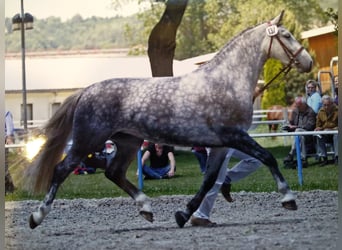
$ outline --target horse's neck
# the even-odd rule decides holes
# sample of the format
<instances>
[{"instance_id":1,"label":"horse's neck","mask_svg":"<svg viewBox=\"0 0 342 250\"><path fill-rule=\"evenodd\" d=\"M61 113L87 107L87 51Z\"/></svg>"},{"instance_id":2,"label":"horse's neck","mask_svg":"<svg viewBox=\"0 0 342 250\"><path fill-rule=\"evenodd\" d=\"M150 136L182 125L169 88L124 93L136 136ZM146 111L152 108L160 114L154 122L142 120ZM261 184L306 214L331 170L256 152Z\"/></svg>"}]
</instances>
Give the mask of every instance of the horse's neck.
<instances>
[{"instance_id":1,"label":"horse's neck","mask_svg":"<svg viewBox=\"0 0 342 250\"><path fill-rule=\"evenodd\" d=\"M223 74L225 74L227 81L234 81L239 79L244 81L248 80L248 82L254 86L250 86L254 91L256 84L263 66L267 58L267 56L263 50L262 45L265 35L265 30L264 25L260 25L244 31L227 43L219 53L208 64L204 66L213 73L212 76ZM234 79L229 79L230 76ZM235 76L235 79L231 76Z\"/></svg>"}]
</instances>

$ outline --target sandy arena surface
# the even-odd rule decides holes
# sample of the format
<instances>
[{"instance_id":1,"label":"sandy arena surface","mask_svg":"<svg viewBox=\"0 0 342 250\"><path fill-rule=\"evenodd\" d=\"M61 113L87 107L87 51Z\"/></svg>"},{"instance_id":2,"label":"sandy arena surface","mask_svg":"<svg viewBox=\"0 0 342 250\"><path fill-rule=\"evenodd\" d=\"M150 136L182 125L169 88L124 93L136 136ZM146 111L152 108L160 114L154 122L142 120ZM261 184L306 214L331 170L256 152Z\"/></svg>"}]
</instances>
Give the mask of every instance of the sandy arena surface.
<instances>
[{"instance_id":1,"label":"sandy arena surface","mask_svg":"<svg viewBox=\"0 0 342 250\"><path fill-rule=\"evenodd\" d=\"M178 210L184 209L191 196L164 196L151 199L155 222L149 223L140 216L134 201L130 198L77 199L71 200L56 200L50 213L39 227L33 230L28 227L28 216L39 207L40 201L5 202L5 239L6 249L31 249L35 250L60 249L140 249L244 249L248 250L257 249L286 249L290 250L321 249L336 249L338 234L338 193L334 191L297 192L298 211L289 211L282 208L280 203L281 195L275 192L271 193L249 193L243 192L233 193L234 203L227 203L220 194L216 202L210 219L218 223L217 227L207 228L192 227L189 222L182 228L177 227L173 214Z\"/></svg>"}]
</instances>

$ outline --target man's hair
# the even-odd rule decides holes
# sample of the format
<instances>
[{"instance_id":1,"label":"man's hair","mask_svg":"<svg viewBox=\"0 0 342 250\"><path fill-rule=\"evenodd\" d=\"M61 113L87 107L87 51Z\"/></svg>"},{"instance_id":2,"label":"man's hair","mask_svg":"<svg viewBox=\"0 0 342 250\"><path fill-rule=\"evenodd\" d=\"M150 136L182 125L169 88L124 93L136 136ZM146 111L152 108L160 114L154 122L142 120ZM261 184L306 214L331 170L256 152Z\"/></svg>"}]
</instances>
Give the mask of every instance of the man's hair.
<instances>
[{"instance_id":1,"label":"man's hair","mask_svg":"<svg viewBox=\"0 0 342 250\"><path fill-rule=\"evenodd\" d=\"M306 87L307 86L310 84L314 86L315 87L317 87L318 83L314 80L310 79L312 80L308 80L306 83Z\"/></svg>"},{"instance_id":2,"label":"man's hair","mask_svg":"<svg viewBox=\"0 0 342 250\"><path fill-rule=\"evenodd\" d=\"M298 96L295 98L295 102L307 103L306 102L306 98L303 96Z\"/></svg>"},{"instance_id":3,"label":"man's hair","mask_svg":"<svg viewBox=\"0 0 342 250\"><path fill-rule=\"evenodd\" d=\"M328 102L333 102L334 101L332 97L328 95L324 95L322 98L322 102L326 100L330 101Z\"/></svg>"}]
</instances>

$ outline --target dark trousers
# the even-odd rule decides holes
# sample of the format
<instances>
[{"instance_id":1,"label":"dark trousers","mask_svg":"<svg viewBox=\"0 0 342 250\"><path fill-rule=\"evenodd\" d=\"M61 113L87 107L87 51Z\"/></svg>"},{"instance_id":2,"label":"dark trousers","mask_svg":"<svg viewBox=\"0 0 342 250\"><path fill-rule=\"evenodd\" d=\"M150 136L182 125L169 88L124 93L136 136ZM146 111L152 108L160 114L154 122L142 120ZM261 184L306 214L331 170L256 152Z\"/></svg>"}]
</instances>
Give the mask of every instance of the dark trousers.
<instances>
[{"instance_id":1,"label":"dark trousers","mask_svg":"<svg viewBox=\"0 0 342 250\"><path fill-rule=\"evenodd\" d=\"M8 167L8 159L9 149L7 148L5 148L5 193L12 193L14 190L15 189L12 178L9 172Z\"/></svg>"}]
</instances>

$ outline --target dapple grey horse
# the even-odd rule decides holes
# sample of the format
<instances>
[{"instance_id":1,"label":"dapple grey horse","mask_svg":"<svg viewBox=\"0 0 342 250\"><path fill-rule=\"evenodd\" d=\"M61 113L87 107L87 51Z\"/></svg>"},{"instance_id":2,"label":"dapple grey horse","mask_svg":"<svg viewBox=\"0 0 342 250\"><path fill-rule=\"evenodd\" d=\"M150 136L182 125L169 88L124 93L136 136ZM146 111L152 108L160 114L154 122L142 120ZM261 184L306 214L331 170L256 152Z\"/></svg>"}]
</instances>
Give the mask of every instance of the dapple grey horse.
<instances>
[{"instance_id":1,"label":"dapple grey horse","mask_svg":"<svg viewBox=\"0 0 342 250\"><path fill-rule=\"evenodd\" d=\"M98 151L109 137L117 145L117 153L113 161L108 163L104 175L111 180L131 196L137 203L140 208L140 214L149 221L153 222L153 214L148 197L126 178L127 168L136 155L144 139L154 142L186 146L202 146L213 147L209 160L208 172L198 193L189 203L185 213L178 214L182 221L180 227L197 208L207 191L212 187L224 158L226 147L235 148L258 159L269 168L277 184L278 189L284 196L282 203L286 208L296 209L295 198L279 169L275 158L257 143L245 132L251 126L253 107L253 93L263 66L269 57L278 59L285 65L295 66L299 71L306 72L311 70L312 60L309 54L295 39L291 33L280 24L282 13L274 19L244 31L227 43L213 59L193 72L178 77L132 78L109 79L93 84L69 97L47 123L44 130L47 140L37 158L26 172L26 179L32 181L27 185L35 191L48 191L38 210L31 214L29 221L31 229L39 226L50 210L58 188L78 164L91 152ZM71 136L73 141L72 147L65 158L61 160L64 147Z\"/></svg>"}]
</instances>

